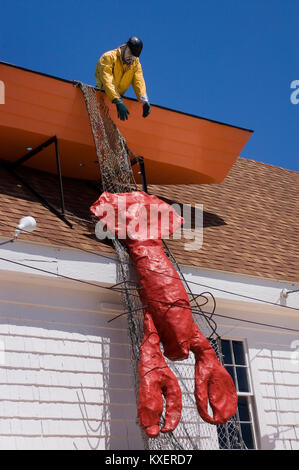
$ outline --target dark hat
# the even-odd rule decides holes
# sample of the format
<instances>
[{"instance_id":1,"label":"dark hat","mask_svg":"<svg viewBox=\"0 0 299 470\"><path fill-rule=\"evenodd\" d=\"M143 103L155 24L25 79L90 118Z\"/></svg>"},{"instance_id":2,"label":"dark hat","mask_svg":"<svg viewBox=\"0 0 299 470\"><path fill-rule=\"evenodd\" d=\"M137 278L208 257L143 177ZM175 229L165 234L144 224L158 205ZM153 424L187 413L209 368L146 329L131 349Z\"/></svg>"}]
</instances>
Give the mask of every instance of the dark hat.
<instances>
[{"instance_id":1,"label":"dark hat","mask_svg":"<svg viewBox=\"0 0 299 470\"><path fill-rule=\"evenodd\" d=\"M129 38L126 44L128 45L132 53L135 57L139 57L141 53L143 47L143 43L142 40L137 37L133 37L135 36Z\"/></svg>"}]
</instances>

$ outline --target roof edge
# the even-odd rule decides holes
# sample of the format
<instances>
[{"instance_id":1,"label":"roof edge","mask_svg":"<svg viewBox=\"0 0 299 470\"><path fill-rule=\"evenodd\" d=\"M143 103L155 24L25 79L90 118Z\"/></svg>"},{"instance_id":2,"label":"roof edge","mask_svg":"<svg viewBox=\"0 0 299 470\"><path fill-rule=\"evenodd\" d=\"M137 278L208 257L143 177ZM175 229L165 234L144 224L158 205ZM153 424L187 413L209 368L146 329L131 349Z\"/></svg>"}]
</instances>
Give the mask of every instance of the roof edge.
<instances>
[{"instance_id":1,"label":"roof edge","mask_svg":"<svg viewBox=\"0 0 299 470\"><path fill-rule=\"evenodd\" d=\"M253 134L254 130L235 125L218 121L189 113L182 111L177 110L163 106L151 103L151 105L162 109L195 118L205 120L214 123L242 130ZM67 83L73 84L77 82L76 80L71 80L59 77L49 74L13 64L4 61L0 61L0 64L12 67L29 72L58 80ZM124 98L136 102L137 100L133 98L129 97ZM97 87L93 86L97 91L101 91Z\"/></svg>"}]
</instances>

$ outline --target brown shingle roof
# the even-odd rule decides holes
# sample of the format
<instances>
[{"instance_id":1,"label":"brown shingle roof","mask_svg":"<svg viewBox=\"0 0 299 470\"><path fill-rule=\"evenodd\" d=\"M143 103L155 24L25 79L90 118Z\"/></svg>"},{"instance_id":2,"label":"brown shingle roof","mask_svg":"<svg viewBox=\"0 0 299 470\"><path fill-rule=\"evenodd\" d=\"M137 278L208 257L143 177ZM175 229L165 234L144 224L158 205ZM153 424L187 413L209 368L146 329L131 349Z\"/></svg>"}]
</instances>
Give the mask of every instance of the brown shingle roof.
<instances>
[{"instance_id":1,"label":"brown shingle roof","mask_svg":"<svg viewBox=\"0 0 299 470\"><path fill-rule=\"evenodd\" d=\"M173 202L189 204L204 204L204 246L198 251L184 251L185 240L168 240L169 246L179 262L185 265L214 269L230 272L298 282L299 278L299 173L247 159L239 158L222 184L216 185L149 186L149 192ZM37 242L63 246L67 245L112 256L114 250L107 244L98 242L93 235L93 225L74 219L70 219L73 224L72 230L46 208L19 182L5 171L1 169L0 182L0 195L1 221L7 223L7 226L0 224L0 235L11 237L18 219L25 215L34 215L39 225L34 233L21 237ZM66 210L79 218L90 219L89 206L98 198L99 193L84 181L78 180L64 179L64 189ZM23 168L18 170L32 186L54 205L58 207L59 203L57 180L54 176L27 168ZM56 242L42 238L44 235Z\"/></svg>"}]
</instances>

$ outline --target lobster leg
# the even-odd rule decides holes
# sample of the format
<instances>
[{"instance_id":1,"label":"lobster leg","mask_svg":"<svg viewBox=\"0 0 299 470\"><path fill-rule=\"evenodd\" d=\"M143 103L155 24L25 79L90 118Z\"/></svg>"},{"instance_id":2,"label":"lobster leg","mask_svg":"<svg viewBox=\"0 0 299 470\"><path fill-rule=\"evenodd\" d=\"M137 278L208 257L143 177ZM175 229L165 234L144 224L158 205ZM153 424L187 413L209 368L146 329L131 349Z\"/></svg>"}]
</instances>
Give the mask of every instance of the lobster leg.
<instances>
[{"instance_id":1,"label":"lobster leg","mask_svg":"<svg viewBox=\"0 0 299 470\"><path fill-rule=\"evenodd\" d=\"M204 421L213 424L225 424L229 418L235 414L237 410L237 395L233 381L230 375L219 361L213 348L208 340L204 336L194 322L193 327L193 333L191 341L191 350L195 356L195 396L197 407L199 414ZM208 404L209 402L213 412L213 418L208 414Z\"/></svg>"},{"instance_id":2,"label":"lobster leg","mask_svg":"<svg viewBox=\"0 0 299 470\"><path fill-rule=\"evenodd\" d=\"M162 395L164 395L166 402L165 424L161 430L164 433L169 432L174 430L180 421L182 405L181 391L176 378L172 372L168 367L162 355L160 347L160 340L150 314L145 311L144 318L144 337L141 345L140 354L140 359L138 367L139 375L139 390L138 415L140 423L149 437L157 437L160 431L159 427L159 423L163 410L163 400Z\"/></svg>"}]
</instances>

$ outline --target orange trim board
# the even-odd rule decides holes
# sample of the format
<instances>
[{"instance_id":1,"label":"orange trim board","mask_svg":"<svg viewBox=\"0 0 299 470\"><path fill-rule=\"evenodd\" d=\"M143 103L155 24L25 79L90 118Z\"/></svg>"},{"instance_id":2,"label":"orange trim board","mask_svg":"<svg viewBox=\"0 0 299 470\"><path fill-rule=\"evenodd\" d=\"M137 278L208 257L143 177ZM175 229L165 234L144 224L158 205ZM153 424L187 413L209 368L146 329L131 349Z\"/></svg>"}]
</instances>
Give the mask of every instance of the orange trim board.
<instances>
[{"instance_id":1,"label":"orange trim board","mask_svg":"<svg viewBox=\"0 0 299 470\"><path fill-rule=\"evenodd\" d=\"M0 159L15 161L54 135L58 137L63 176L83 179L96 180L100 178L100 173L87 111L81 90L72 82L0 62L0 79L5 85L5 103L1 105L0 122ZM151 113L146 119L142 118L142 105L135 100L127 98L123 99L130 112L128 121L123 122L118 119L114 105L105 97L111 116L126 140L128 147L136 154L144 157L147 179L148 184L182 184L221 183L242 151L250 136L252 131L164 108L152 104ZM56 171L55 154L52 148L48 147L25 163L27 166L52 173ZM140 179L136 166L136 178L139 183Z\"/></svg>"}]
</instances>

